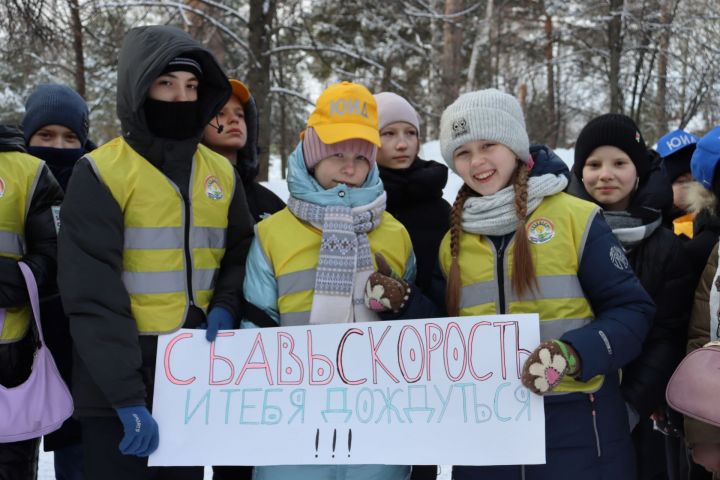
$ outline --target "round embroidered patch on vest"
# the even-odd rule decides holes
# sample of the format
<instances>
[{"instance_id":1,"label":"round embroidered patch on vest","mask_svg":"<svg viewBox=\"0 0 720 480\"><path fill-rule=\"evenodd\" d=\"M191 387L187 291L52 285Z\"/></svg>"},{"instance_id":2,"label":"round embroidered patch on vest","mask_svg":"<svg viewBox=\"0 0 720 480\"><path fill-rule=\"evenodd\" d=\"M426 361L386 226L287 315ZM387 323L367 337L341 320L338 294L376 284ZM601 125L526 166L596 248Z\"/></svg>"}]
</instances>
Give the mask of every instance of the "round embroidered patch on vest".
<instances>
[{"instance_id":1,"label":"round embroidered patch on vest","mask_svg":"<svg viewBox=\"0 0 720 480\"><path fill-rule=\"evenodd\" d=\"M554 237L555 233L554 225L550 219L540 217L534 220L527 226L528 240L534 244L543 244L549 242Z\"/></svg>"},{"instance_id":2,"label":"round embroidered patch on vest","mask_svg":"<svg viewBox=\"0 0 720 480\"><path fill-rule=\"evenodd\" d=\"M1 177L0 179L0 197L1 199L4 195L5 191L5 183L3 179Z\"/></svg>"},{"instance_id":3,"label":"round embroidered patch on vest","mask_svg":"<svg viewBox=\"0 0 720 480\"><path fill-rule=\"evenodd\" d=\"M218 180L215 176L208 176L205 180L206 195L210 198L214 200L218 200L222 199L224 195L222 189Z\"/></svg>"},{"instance_id":4,"label":"round embroidered patch on vest","mask_svg":"<svg viewBox=\"0 0 720 480\"><path fill-rule=\"evenodd\" d=\"M612 246L609 251L609 255L611 261L615 267L621 270L627 270L629 267L629 263L626 256L624 252L620 247L616 246Z\"/></svg>"}]
</instances>

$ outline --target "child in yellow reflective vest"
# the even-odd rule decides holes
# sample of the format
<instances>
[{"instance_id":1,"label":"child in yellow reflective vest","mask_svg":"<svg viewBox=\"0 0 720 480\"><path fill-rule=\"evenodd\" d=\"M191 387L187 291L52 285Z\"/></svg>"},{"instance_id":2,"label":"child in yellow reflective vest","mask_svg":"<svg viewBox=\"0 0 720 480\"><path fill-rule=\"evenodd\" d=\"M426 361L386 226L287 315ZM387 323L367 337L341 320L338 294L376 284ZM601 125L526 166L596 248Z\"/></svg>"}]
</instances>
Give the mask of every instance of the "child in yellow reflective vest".
<instances>
[{"instance_id":1,"label":"child in yellow reflective vest","mask_svg":"<svg viewBox=\"0 0 720 480\"><path fill-rule=\"evenodd\" d=\"M524 363L521 381L532 393L545 396L546 465L481 467L454 466L454 480L523 478L528 479L567 478L634 479L634 463L624 402L619 390L619 369L638 354L655 308L632 271L622 249L593 204L564 194L569 172L564 163L545 147L530 148L521 106L513 96L491 89L463 94L442 113L440 139L443 159L464 181L451 212L451 229L441 243L439 258L446 285L446 306L449 315L471 315L539 312L541 342Z\"/></svg>"}]
</instances>

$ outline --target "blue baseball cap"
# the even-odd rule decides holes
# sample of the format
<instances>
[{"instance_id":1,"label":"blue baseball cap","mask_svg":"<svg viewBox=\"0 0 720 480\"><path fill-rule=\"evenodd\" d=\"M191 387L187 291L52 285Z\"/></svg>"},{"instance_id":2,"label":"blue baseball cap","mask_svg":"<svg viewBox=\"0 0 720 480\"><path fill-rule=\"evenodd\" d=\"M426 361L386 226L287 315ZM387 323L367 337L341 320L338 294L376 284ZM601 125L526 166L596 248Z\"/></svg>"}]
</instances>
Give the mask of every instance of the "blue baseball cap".
<instances>
[{"instance_id":1,"label":"blue baseball cap","mask_svg":"<svg viewBox=\"0 0 720 480\"><path fill-rule=\"evenodd\" d=\"M691 168L692 176L706 188L711 190L716 167L720 159L720 126L716 126L698 141L691 160Z\"/></svg>"},{"instance_id":2,"label":"blue baseball cap","mask_svg":"<svg viewBox=\"0 0 720 480\"><path fill-rule=\"evenodd\" d=\"M699 138L681 129L677 129L665 135L658 140L657 145L657 151L663 159L679 151L696 144Z\"/></svg>"}]
</instances>

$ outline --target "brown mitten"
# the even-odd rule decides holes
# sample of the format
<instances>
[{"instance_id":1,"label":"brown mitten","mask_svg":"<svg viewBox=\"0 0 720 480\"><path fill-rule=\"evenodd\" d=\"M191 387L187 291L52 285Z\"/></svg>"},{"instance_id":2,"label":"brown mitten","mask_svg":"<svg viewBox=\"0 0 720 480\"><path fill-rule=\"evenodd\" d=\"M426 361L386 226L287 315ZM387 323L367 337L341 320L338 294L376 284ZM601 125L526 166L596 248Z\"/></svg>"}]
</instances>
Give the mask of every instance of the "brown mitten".
<instances>
[{"instance_id":1,"label":"brown mitten","mask_svg":"<svg viewBox=\"0 0 720 480\"><path fill-rule=\"evenodd\" d=\"M570 345L558 340L549 340L541 343L531 354L524 364L521 380L524 386L536 394L542 395L553 390L565 375L575 376L580 372L580 363L578 355Z\"/></svg>"},{"instance_id":2,"label":"brown mitten","mask_svg":"<svg viewBox=\"0 0 720 480\"><path fill-rule=\"evenodd\" d=\"M393 272L381 253L376 253L375 256L377 267L377 271L371 274L366 284L364 297L365 305L372 310L378 312L388 311L399 312L404 306L409 297L410 291L410 286Z\"/></svg>"}]
</instances>

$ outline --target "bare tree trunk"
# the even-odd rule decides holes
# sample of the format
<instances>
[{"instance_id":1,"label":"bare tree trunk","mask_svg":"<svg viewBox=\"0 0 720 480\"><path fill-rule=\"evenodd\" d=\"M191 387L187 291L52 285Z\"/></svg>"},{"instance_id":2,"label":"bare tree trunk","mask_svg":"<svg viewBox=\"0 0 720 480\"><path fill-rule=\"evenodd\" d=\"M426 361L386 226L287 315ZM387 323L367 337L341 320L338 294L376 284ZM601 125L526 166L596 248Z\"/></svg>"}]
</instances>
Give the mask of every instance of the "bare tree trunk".
<instances>
[{"instance_id":1,"label":"bare tree trunk","mask_svg":"<svg viewBox=\"0 0 720 480\"><path fill-rule=\"evenodd\" d=\"M517 97L525 117L527 114L527 97L528 89L526 83L519 84Z\"/></svg>"},{"instance_id":2,"label":"bare tree trunk","mask_svg":"<svg viewBox=\"0 0 720 480\"><path fill-rule=\"evenodd\" d=\"M623 45L622 32L623 10L624 0L609 0L610 18L608 25L609 72L608 79L609 83L610 111L616 113L622 113L622 101L620 83L620 63Z\"/></svg>"},{"instance_id":3,"label":"bare tree trunk","mask_svg":"<svg viewBox=\"0 0 720 480\"><path fill-rule=\"evenodd\" d=\"M550 129L550 134L547 139L548 143L551 148L556 148L558 139L558 121L556 112L555 93L556 86L555 86L554 63L553 51L554 45L554 32L552 16L545 10L545 16L544 29L546 42L545 49L546 70L547 90L547 98L546 102L547 114L551 121Z\"/></svg>"},{"instance_id":4,"label":"bare tree trunk","mask_svg":"<svg viewBox=\"0 0 720 480\"><path fill-rule=\"evenodd\" d=\"M443 50L441 62L442 68L443 87L442 91L443 103L443 109L458 97L460 85L461 57L462 42L463 38L460 18L446 18L443 29ZM463 10L463 0L446 0L445 9L445 15L450 16Z\"/></svg>"},{"instance_id":5,"label":"bare tree trunk","mask_svg":"<svg viewBox=\"0 0 720 480\"><path fill-rule=\"evenodd\" d=\"M287 114L286 110L287 106L287 102L283 95L278 95L278 99L280 107L280 139L279 146L281 161L281 178L286 180L286 175L288 163L289 149L288 150ZM284 59L281 53L277 62L278 80L281 85L285 86L284 65Z\"/></svg>"},{"instance_id":6,"label":"bare tree trunk","mask_svg":"<svg viewBox=\"0 0 720 480\"><path fill-rule=\"evenodd\" d=\"M189 33L211 51L220 64L224 66L226 55L226 47L225 42L221 33L217 27L206 21L199 15L189 11L186 15L191 22L189 29ZM205 12L209 15L215 16L219 14L218 9L198 0L185 0L188 6Z\"/></svg>"},{"instance_id":7,"label":"bare tree trunk","mask_svg":"<svg viewBox=\"0 0 720 480\"><path fill-rule=\"evenodd\" d=\"M473 47L468 68L468 72L467 81L465 87L465 92L474 91L477 87L477 82L476 78L478 61L480 57L481 50L485 45L485 54L489 53L489 48L491 44L491 25L493 14L494 0L487 0L486 10L484 22L481 29L479 27Z\"/></svg>"},{"instance_id":8,"label":"bare tree trunk","mask_svg":"<svg viewBox=\"0 0 720 480\"><path fill-rule=\"evenodd\" d=\"M259 136L258 140L259 152L259 169L258 180L264 181L268 179L270 144L271 112L271 102L269 95L271 85L270 70L271 58L268 53L271 46L271 27L276 8L276 0L250 0L249 30L249 46L255 60L250 62L247 77L249 85L258 106L259 116Z\"/></svg>"},{"instance_id":9,"label":"bare tree trunk","mask_svg":"<svg viewBox=\"0 0 720 480\"><path fill-rule=\"evenodd\" d=\"M429 62L429 69L428 82L430 87L430 91L439 92L443 89L440 65L442 42L442 32L440 28L441 21L436 16L432 16L430 22L431 46ZM438 94L429 96L429 106L433 116L427 116L425 138L439 138L439 123L440 115L444 108L442 95ZM440 0L431 0L430 8L433 12L438 13Z\"/></svg>"},{"instance_id":10,"label":"bare tree trunk","mask_svg":"<svg viewBox=\"0 0 720 480\"><path fill-rule=\"evenodd\" d=\"M85 67L83 45L83 28L80 16L78 0L68 0L68 4L70 8L70 14L74 56L75 60L75 69L74 73L75 79L75 90L84 98L86 94Z\"/></svg>"},{"instance_id":11,"label":"bare tree trunk","mask_svg":"<svg viewBox=\"0 0 720 480\"><path fill-rule=\"evenodd\" d=\"M660 36L659 43L658 77L657 84L656 115L657 129L658 135L668 130L668 122L666 105L667 101L667 85L668 55L670 36L669 6L667 0L661 2L661 24L663 29Z\"/></svg>"}]
</instances>

